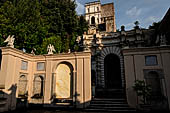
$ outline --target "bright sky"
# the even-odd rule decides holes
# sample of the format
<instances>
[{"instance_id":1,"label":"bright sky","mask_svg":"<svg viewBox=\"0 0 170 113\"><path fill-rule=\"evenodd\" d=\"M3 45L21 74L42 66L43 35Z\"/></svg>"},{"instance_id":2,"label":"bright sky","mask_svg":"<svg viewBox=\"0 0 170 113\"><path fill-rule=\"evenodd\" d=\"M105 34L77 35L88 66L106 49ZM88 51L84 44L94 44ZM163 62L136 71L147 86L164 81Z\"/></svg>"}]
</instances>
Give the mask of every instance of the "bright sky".
<instances>
[{"instance_id":1,"label":"bright sky","mask_svg":"<svg viewBox=\"0 0 170 113\"><path fill-rule=\"evenodd\" d=\"M170 0L100 0L102 4L109 3L113 2L115 7L115 11L116 23L117 29L120 29L120 26L124 25L126 30L132 29L134 25L134 22L138 20L140 24L140 27L144 28L148 28L150 24L151 26L153 22L157 22L161 20L166 13L170 7ZM88 2L96 1L98 0L76 0L77 6L76 10L78 14L84 14L84 4Z\"/></svg>"}]
</instances>

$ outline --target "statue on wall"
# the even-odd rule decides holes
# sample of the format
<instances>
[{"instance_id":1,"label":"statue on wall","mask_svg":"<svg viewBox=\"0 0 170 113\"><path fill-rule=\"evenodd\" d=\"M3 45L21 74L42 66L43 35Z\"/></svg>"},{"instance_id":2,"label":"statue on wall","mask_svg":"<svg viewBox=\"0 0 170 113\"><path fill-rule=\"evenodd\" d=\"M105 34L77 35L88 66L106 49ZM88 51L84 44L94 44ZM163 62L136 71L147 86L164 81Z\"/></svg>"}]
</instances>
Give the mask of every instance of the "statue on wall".
<instances>
[{"instance_id":1,"label":"statue on wall","mask_svg":"<svg viewBox=\"0 0 170 113\"><path fill-rule=\"evenodd\" d=\"M47 48L48 54L53 54L54 51L55 53L55 49L53 45L49 44Z\"/></svg>"},{"instance_id":2,"label":"statue on wall","mask_svg":"<svg viewBox=\"0 0 170 113\"><path fill-rule=\"evenodd\" d=\"M35 55L36 48L33 48L31 52L31 54Z\"/></svg>"},{"instance_id":3,"label":"statue on wall","mask_svg":"<svg viewBox=\"0 0 170 113\"><path fill-rule=\"evenodd\" d=\"M166 36L165 35L161 35L160 38L160 46L166 46L167 45L166 42L167 44Z\"/></svg>"},{"instance_id":4,"label":"statue on wall","mask_svg":"<svg viewBox=\"0 0 170 113\"><path fill-rule=\"evenodd\" d=\"M15 48L14 47L14 39L15 41L14 35L10 36L9 34L8 38L3 42L8 42L7 47Z\"/></svg>"}]
</instances>

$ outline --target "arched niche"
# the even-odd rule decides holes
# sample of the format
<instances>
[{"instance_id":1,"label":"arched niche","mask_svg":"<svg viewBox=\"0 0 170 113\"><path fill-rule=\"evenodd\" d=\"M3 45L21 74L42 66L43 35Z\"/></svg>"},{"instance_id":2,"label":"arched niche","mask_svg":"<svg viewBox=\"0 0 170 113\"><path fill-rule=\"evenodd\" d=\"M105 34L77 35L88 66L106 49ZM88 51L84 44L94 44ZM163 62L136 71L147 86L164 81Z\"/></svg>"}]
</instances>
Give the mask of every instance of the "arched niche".
<instances>
[{"instance_id":1,"label":"arched niche","mask_svg":"<svg viewBox=\"0 0 170 113\"><path fill-rule=\"evenodd\" d=\"M44 88L44 77L40 75L36 75L34 78L33 85L33 97L39 97L39 98L43 96Z\"/></svg>"},{"instance_id":2,"label":"arched niche","mask_svg":"<svg viewBox=\"0 0 170 113\"><path fill-rule=\"evenodd\" d=\"M73 96L73 67L70 63L66 62L61 62L57 67L56 72L55 93L56 98L62 99L65 98L65 99L72 98Z\"/></svg>"},{"instance_id":3,"label":"arched niche","mask_svg":"<svg viewBox=\"0 0 170 113\"><path fill-rule=\"evenodd\" d=\"M152 90L152 96L157 96L155 97L160 96L162 95L161 90L162 89L161 86L161 80L159 75L160 74L155 71L149 71L147 75L146 80L147 85L150 85Z\"/></svg>"},{"instance_id":4,"label":"arched niche","mask_svg":"<svg viewBox=\"0 0 170 113\"><path fill-rule=\"evenodd\" d=\"M26 75L22 75L19 77L18 88L18 96L25 96L27 93L27 79Z\"/></svg>"}]
</instances>

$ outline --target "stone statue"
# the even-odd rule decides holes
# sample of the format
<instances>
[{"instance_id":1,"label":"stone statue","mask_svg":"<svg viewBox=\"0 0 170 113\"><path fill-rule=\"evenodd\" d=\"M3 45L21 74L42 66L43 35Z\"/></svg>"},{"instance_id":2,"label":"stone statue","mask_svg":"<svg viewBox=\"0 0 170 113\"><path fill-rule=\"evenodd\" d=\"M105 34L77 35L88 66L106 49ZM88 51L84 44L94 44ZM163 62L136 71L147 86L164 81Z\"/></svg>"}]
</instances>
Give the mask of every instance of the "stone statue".
<instances>
[{"instance_id":1,"label":"stone statue","mask_svg":"<svg viewBox=\"0 0 170 113\"><path fill-rule=\"evenodd\" d=\"M161 35L160 38L160 46L166 46L167 44L166 45L167 41L165 35Z\"/></svg>"},{"instance_id":2,"label":"stone statue","mask_svg":"<svg viewBox=\"0 0 170 113\"><path fill-rule=\"evenodd\" d=\"M49 44L47 48L48 54L53 54L54 51L55 53L55 49L53 45Z\"/></svg>"},{"instance_id":3,"label":"stone statue","mask_svg":"<svg viewBox=\"0 0 170 113\"><path fill-rule=\"evenodd\" d=\"M15 48L14 47L14 39L15 41L14 35L10 36L9 34L8 38L3 42L8 42L7 47Z\"/></svg>"},{"instance_id":4,"label":"stone statue","mask_svg":"<svg viewBox=\"0 0 170 113\"><path fill-rule=\"evenodd\" d=\"M88 47L88 43L86 42L84 42L84 51L86 52L90 52L90 48Z\"/></svg>"},{"instance_id":5,"label":"stone statue","mask_svg":"<svg viewBox=\"0 0 170 113\"><path fill-rule=\"evenodd\" d=\"M31 54L35 55L36 48L33 48L31 52Z\"/></svg>"},{"instance_id":6,"label":"stone statue","mask_svg":"<svg viewBox=\"0 0 170 113\"><path fill-rule=\"evenodd\" d=\"M68 49L68 53L71 53L71 51L72 50Z\"/></svg>"},{"instance_id":7,"label":"stone statue","mask_svg":"<svg viewBox=\"0 0 170 113\"><path fill-rule=\"evenodd\" d=\"M79 44L81 40L81 36L78 36L76 40Z\"/></svg>"}]
</instances>

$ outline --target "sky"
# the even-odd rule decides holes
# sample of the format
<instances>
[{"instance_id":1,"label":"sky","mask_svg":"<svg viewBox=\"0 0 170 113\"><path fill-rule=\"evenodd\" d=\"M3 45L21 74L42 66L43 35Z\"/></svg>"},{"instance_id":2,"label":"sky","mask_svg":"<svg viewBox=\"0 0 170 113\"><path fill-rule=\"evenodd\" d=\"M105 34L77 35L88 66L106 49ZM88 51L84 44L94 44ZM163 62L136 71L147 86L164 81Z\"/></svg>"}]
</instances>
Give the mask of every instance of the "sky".
<instances>
[{"instance_id":1,"label":"sky","mask_svg":"<svg viewBox=\"0 0 170 113\"><path fill-rule=\"evenodd\" d=\"M114 3L115 11L116 25L117 29L120 29L121 26L124 25L126 30L129 30L133 28L134 27L134 23L135 21L139 21L140 24L138 25L142 28L148 28L153 22L157 22L161 21L164 16L170 7L170 0L100 0L102 4L111 3L113 2ZM98 1L96 0L76 0L77 6L76 10L79 15L82 14L84 14L84 4L89 2Z\"/></svg>"}]
</instances>

